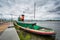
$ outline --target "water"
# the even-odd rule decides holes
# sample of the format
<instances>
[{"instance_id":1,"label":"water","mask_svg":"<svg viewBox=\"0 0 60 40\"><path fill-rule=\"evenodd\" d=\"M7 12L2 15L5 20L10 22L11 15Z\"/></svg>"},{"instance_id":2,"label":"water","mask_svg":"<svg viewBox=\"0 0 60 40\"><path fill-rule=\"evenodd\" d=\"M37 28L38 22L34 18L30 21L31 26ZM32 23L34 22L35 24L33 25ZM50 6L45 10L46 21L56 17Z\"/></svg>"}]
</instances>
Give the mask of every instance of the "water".
<instances>
[{"instance_id":1,"label":"water","mask_svg":"<svg viewBox=\"0 0 60 40\"><path fill-rule=\"evenodd\" d=\"M41 21L43 22L39 21L41 22L37 22L37 26L38 25L45 27L50 28L54 30L55 30L56 34L56 38L54 39L59 40L60 40L60 21Z\"/></svg>"},{"instance_id":2,"label":"water","mask_svg":"<svg viewBox=\"0 0 60 40\"><path fill-rule=\"evenodd\" d=\"M52 29L55 30L56 34L55 40L60 40L60 21L32 21L32 22L36 22L38 26L38 25L43 27L50 28ZM31 21L30 21L31 22Z\"/></svg>"}]
</instances>

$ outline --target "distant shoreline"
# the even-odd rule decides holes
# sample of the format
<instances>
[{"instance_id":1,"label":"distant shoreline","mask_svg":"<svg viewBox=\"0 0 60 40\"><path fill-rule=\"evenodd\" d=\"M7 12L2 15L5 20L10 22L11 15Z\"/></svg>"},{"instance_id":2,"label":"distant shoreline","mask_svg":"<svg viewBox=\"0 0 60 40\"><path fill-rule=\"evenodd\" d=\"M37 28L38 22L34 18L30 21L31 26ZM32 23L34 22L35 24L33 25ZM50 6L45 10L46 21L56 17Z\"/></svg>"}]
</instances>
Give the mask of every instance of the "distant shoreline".
<instances>
[{"instance_id":1,"label":"distant shoreline","mask_svg":"<svg viewBox=\"0 0 60 40\"><path fill-rule=\"evenodd\" d=\"M26 21L60 21L60 20L23 20ZM2 21L17 21L15 20L9 20L3 19ZM0 21L1 22L1 18Z\"/></svg>"},{"instance_id":2,"label":"distant shoreline","mask_svg":"<svg viewBox=\"0 0 60 40\"><path fill-rule=\"evenodd\" d=\"M60 20L30 20L30 21L54 21L60 21ZM29 21L28 19L24 21Z\"/></svg>"},{"instance_id":3,"label":"distant shoreline","mask_svg":"<svg viewBox=\"0 0 60 40\"><path fill-rule=\"evenodd\" d=\"M60 21L60 20L33 20L36 21ZM8 20L8 19L0 19L1 20ZM14 19L10 19L9 20L13 20ZM30 19L26 19L24 20L28 20ZM33 21L32 19L31 21Z\"/></svg>"}]
</instances>

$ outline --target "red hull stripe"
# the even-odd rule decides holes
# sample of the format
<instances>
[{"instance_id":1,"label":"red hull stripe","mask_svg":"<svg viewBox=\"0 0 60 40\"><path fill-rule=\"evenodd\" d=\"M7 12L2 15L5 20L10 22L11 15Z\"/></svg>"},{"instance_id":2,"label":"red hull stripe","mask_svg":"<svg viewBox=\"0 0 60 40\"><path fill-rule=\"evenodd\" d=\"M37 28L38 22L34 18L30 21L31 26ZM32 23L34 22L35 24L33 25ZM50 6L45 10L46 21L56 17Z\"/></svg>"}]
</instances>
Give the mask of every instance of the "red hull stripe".
<instances>
[{"instance_id":1,"label":"red hull stripe","mask_svg":"<svg viewBox=\"0 0 60 40\"><path fill-rule=\"evenodd\" d=\"M22 29L32 33L40 34L47 35L51 35L56 33L53 32L39 32L35 31L22 28L20 29Z\"/></svg>"}]
</instances>

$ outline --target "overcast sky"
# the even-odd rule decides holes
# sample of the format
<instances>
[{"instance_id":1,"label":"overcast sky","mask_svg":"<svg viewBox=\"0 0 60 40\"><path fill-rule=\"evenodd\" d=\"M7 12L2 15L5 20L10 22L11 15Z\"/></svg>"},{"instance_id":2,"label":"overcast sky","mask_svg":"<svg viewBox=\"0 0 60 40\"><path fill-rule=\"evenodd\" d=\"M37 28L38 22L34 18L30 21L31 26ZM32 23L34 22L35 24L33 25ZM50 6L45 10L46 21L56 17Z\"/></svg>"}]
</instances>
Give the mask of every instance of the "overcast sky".
<instances>
[{"instance_id":1,"label":"overcast sky","mask_svg":"<svg viewBox=\"0 0 60 40\"><path fill-rule=\"evenodd\" d=\"M60 0L0 0L0 19L2 14L2 18L6 18L10 19L11 18L11 14L13 14L12 18L16 19L19 15L24 14L25 15L25 19L34 19L34 1L36 3L36 7L35 10L36 8L35 14L36 12L35 19L40 20L54 20L52 19L56 20L60 20Z\"/></svg>"}]
</instances>

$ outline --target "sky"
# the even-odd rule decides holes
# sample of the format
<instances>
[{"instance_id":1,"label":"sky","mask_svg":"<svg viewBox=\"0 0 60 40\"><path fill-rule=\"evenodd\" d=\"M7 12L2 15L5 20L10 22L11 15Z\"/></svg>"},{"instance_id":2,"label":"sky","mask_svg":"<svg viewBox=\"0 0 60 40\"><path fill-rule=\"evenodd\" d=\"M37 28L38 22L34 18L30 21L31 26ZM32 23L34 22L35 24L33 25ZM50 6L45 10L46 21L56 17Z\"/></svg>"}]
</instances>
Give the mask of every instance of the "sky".
<instances>
[{"instance_id":1,"label":"sky","mask_svg":"<svg viewBox=\"0 0 60 40\"><path fill-rule=\"evenodd\" d=\"M25 15L25 19L27 20L30 19L28 20L33 20L34 18L34 3L36 3L35 10L35 20L60 20L60 0L0 0L0 18L11 19L11 18L16 19L21 15L24 14Z\"/></svg>"}]
</instances>

